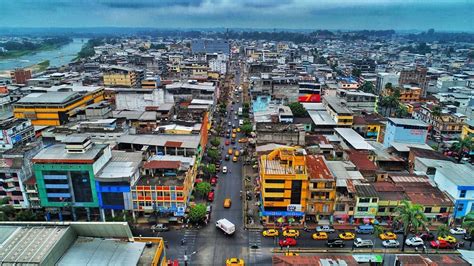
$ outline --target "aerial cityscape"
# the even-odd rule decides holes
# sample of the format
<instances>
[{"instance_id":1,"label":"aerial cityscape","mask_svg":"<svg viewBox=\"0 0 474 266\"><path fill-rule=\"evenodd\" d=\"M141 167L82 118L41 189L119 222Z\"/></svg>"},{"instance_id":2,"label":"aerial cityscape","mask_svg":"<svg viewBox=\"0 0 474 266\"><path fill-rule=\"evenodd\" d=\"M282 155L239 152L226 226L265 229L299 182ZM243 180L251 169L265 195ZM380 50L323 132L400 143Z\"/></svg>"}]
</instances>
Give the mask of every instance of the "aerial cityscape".
<instances>
[{"instance_id":1,"label":"aerial cityscape","mask_svg":"<svg viewBox=\"0 0 474 266\"><path fill-rule=\"evenodd\" d=\"M320 0L163 0L71 1L55 0L33 1L1 1L0 36L0 265L219 265L332 266L365 265L474 265L474 47L474 2L461 0Z\"/></svg>"}]
</instances>

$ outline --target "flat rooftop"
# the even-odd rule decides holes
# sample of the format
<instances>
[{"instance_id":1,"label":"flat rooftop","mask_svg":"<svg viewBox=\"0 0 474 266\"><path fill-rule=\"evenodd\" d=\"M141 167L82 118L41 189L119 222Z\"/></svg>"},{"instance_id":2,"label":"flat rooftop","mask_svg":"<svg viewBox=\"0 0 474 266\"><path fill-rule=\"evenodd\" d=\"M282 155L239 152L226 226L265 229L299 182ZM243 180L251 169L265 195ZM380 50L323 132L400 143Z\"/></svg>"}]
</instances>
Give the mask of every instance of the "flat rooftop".
<instances>
[{"instance_id":1,"label":"flat rooftop","mask_svg":"<svg viewBox=\"0 0 474 266\"><path fill-rule=\"evenodd\" d=\"M324 100L338 115L349 114L349 115L354 113L348 108L342 105L341 100L335 96L324 96Z\"/></svg>"},{"instance_id":2,"label":"flat rooftop","mask_svg":"<svg viewBox=\"0 0 474 266\"><path fill-rule=\"evenodd\" d=\"M130 181L130 179L138 170L138 168L142 160L143 156L141 152L128 152L122 151L112 150L112 158L98 174L97 174L95 179L99 181Z\"/></svg>"},{"instance_id":3,"label":"flat rooftop","mask_svg":"<svg viewBox=\"0 0 474 266\"><path fill-rule=\"evenodd\" d=\"M316 126L319 125L333 126L337 126L337 124L334 120L328 113L326 110L320 110L322 111L317 110L319 111L308 111L308 113L313 122Z\"/></svg>"},{"instance_id":4,"label":"flat rooftop","mask_svg":"<svg viewBox=\"0 0 474 266\"><path fill-rule=\"evenodd\" d=\"M139 135L122 135L117 141L117 143L124 143L144 145L154 146L169 147L179 147L184 148L197 149L200 144L200 134L158 134L154 135L146 134L141 134Z\"/></svg>"},{"instance_id":5,"label":"flat rooftop","mask_svg":"<svg viewBox=\"0 0 474 266\"><path fill-rule=\"evenodd\" d=\"M423 144L407 143L396 142L392 142L391 145L396 151L401 152L409 152L410 150L410 148L418 148L428 150L433 150L430 146L424 143Z\"/></svg>"},{"instance_id":6,"label":"flat rooftop","mask_svg":"<svg viewBox=\"0 0 474 266\"><path fill-rule=\"evenodd\" d=\"M292 175L296 174L295 169L291 167L287 167L286 165L282 165L279 160L264 160L263 163L264 172L265 174L276 175L280 174L287 175Z\"/></svg>"},{"instance_id":7,"label":"flat rooftop","mask_svg":"<svg viewBox=\"0 0 474 266\"><path fill-rule=\"evenodd\" d=\"M416 126L420 127L424 127L428 128L428 124L422 121L414 119L402 118L388 118L389 121L397 125Z\"/></svg>"},{"instance_id":8,"label":"flat rooftop","mask_svg":"<svg viewBox=\"0 0 474 266\"><path fill-rule=\"evenodd\" d=\"M93 163L94 161L107 146L103 144L95 144L88 150L84 153L66 153L66 144L56 144L41 150L32 160L34 162L46 163L76 161L74 162L82 161L85 163Z\"/></svg>"},{"instance_id":9,"label":"flat rooftop","mask_svg":"<svg viewBox=\"0 0 474 266\"><path fill-rule=\"evenodd\" d=\"M355 149L358 150L374 150L375 148L370 145L367 141L354 130L351 128L335 128L336 133L348 143Z\"/></svg>"},{"instance_id":10,"label":"flat rooftop","mask_svg":"<svg viewBox=\"0 0 474 266\"><path fill-rule=\"evenodd\" d=\"M24 97L17 102L15 103L20 104L62 104L67 103L67 102L80 97L80 94L76 92L49 92L45 93L32 93Z\"/></svg>"}]
</instances>

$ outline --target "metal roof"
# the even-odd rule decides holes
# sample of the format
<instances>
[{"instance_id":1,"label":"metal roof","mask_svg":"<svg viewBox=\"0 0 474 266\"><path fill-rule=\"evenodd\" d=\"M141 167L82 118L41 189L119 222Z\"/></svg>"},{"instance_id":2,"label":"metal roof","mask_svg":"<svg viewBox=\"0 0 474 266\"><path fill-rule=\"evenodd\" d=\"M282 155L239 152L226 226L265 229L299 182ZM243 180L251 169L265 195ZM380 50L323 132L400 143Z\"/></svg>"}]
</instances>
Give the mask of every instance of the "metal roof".
<instances>
[{"instance_id":1,"label":"metal roof","mask_svg":"<svg viewBox=\"0 0 474 266\"><path fill-rule=\"evenodd\" d=\"M65 103L75 98L80 96L80 94L76 92L48 92L46 93L33 93L29 94L21 99L16 103L21 104L36 104L34 103L46 104L50 103L51 104L60 104Z\"/></svg>"},{"instance_id":2,"label":"metal roof","mask_svg":"<svg viewBox=\"0 0 474 266\"><path fill-rule=\"evenodd\" d=\"M388 118L389 121L397 125L417 126L422 127L429 127L427 126L429 125L424 122L419 120L406 118Z\"/></svg>"},{"instance_id":3,"label":"metal roof","mask_svg":"<svg viewBox=\"0 0 474 266\"><path fill-rule=\"evenodd\" d=\"M127 143L144 145L157 146L167 146L166 144L171 142L175 143L181 143L179 147L186 148L192 148L196 149L200 143L200 135L194 134L159 134L153 135L141 134L139 135L122 135L117 141L117 143Z\"/></svg>"},{"instance_id":4,"label":"metal roof","mask_svg":"<svg viewBox=\"0 0 474 266\"><path fill-rule=\"evenodd\" d=\"M375 148L370 145L367 141L354 130L351 128L335 128L335 131L356 150L374 150Z\"/></svg>"},{"instance_id":5,"label":"metal roof","mask_svg":"<svg viewBox=\"0 0 474 266\"><path fill-rule=\"evenodd\" d=\"M328 113L326 110L320 110L322 111L317 110L319 111L308 111L308 113L313 122L316 126L319 125L329 125L336 126L337 124L334 120Z\"/></svg>"},{"instance_id":6,"label":"metal roof","mask_svg":"<svg viewBox=\"0 0 474 266\"><path fill-rule=\"evenodd\" d=\"M92 160L108 145L100 144L94 144L90 149L83 153L67 153L65 147L67 146L64 144L56 144L41 150L33 159L33 161L52 160L62 161L75 160Z\"/></svg>"}]
</instances>

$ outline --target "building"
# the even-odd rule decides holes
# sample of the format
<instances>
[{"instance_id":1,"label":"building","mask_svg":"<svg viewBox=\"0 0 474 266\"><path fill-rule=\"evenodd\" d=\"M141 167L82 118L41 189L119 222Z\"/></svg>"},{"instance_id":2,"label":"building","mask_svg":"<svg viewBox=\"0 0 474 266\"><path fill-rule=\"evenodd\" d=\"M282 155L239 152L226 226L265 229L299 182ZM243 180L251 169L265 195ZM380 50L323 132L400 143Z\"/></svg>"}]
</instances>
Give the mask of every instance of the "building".
<instances>
[{"instance_id":1,"label":"building","mask_svg":"<svg viewBox=\"0 0 474 266\"><path fill-rule=\"evenodd\" d=\"M299 84L299 94L298 101L301 102L317 102L317 103L321 102L321 95L322 97L321 88L321 84L317 83L301 82Z\"/></svg>"},{"instance_id":2,"label":"building","mask_svg":"<svg viewBox=\"0 0 474 266\"><path fill-rule=\"evenodd\" d=\"M105 69L103 73L103 82L104 86L117 87L122 87L139 88L144 77L144 71L131 68L127 67L117 66L110 66Z\"/></svg>"},{"instance_id":3,"label":"building","mask_svg":"<svg viewBox=\"0 0 474 266\"><path fill-rule=\"evenodd\" d=\"M195 53L222 53L228 55L230 54L230 45L229 41L225 40L217 39L195 39L197 40L192 40L191 47L192 52Z\"/></svg>"},{"instance_id":4,"label":"building","mask_svg":"<svg viewBox=\"0 0 474 266\"><path fill-rule=\"evenodd\" d=\"M376 84L376 93L378 94L384 90L386 85L386 84L391 83L392 87L396 87L398 86L399 74L395 73L391 73L381 72L379 73L377 73Z\"/></svg>"},{"instance_id":5,"label":"building","mask_svg":"<svg viewBox=\"0 0 474 266\"><path fill-rule=\"evenodd\" d=\"M374 140L381 143L383 142L386 123L386 118L376 113L371 113L373 114L369 114L354 116L353 120L353 124L352 128L363 137L367 140Z\"/></svg>"},{"instance_id":6,"label":"building","mask_svg":"<svg viewBox=\"0 0 474 266\"><path fill-rule=\"evenodd\" d=\"M299 124L291 124L269 123L257 123L256 128L257 136L257 143L260 145L270 143L274 143L286 145L292 145L305 146L305 131L303 126Z\"/></svg>"},{"instance_id":7,"label":"building","mask_svg":"<svg viewBox=\"0 0 474 266\"><path fill-rule=\"evenodd\" d=\"M160 89L126 88L108 88L107 91L112 91L115 95L115 102L116 106L115 110L124 110L141 111L145 111L147 107L157 107L164 104L173 103L173 99L172 95L167 93L164 89Z\"/></svg>"},{"instance_id":8,"label":"building","mask_svg":"<svg viewBox=\"0 0 474 266\"><path fill-rule=\"evenodd\" d=\"M298 148L278 148L266 155L261 156L259 162L259 172L261 188L261 212L262 220L266 223L271 223L278 222L279 217L285 217L289 222L291 218L298 223L303 223L307 204L308 178L306 164L306 150Z\"/></svg>"},{"instance_id":9,"label":"building","mask_svg":"<svg viewBox=\"0 0 474 266\"><path fill-rule=\"evenodd\" d=\"M413 85L418 87L422 89L421 93L422 97L426 97L428 86L427 72L427 68L423 67L417 67L413 69L405 69L400 72L399 82L398 82L400 86L407 85Z\"/></svg>"},{"instance_id":10,"label":"building","mask_svg":"<svg viewBox=\"0 0 474 266\"><path fill-rule=\"evenodd\" d=\"M91 215L99 215L98 211L99 203L96 187L96 175L106 164L111 158L111 151L109 145L93 144L89 138L80 136L72 136L63 140L63 143L50 146L40 151L32 160L34 173L36 178L41 205L48 211L48 217L53 214L58 214L61 221L63 218L62 208L71 208L72 220L77 220L77 215L86 214L88 220L91 220Z\"/></svg>"},{"instance_id":11,"label":"building","mask_svg":"<svg viewBox=\"0 0 474 266\"><path fill-rule=\"evenodd\" d=\"M449 108L441 110L441 112L437 114L433 112L435 105L424 105L413 113L413 115L415 118L432 125L432 133L439 136L443 137L443 139L455 139L459 137L462 133L463 127L467 118L465 115L451 110Z\"/></svg>"},{"instance_id":12,"label":"building","mask_svg":"<svg viewBox=\"0 0 474 266\"><path fill-rule=\"evenodd\" d=\"M34 129L32 125L30 120L22 119L10 118L0 122L0 152L12 149L17 146L28 142L34 139Z\"/></svg>"},{"instance_id":13,"label":"building","mask_svg":"<svg viewBox=\"0 0 474 266\"><path fill-rule=\"evenodd\" d=\"M306 158L306 164L308 172L308 177L309 181L308 188L309 188L308 195L309 197L307 202L306 215L306 220L316 221L320 224L331 221L334 209L336 194L336 180L327 167L323 156L313 155L308 155Z\"/></svg>"},{"instance_id":14,"label":"building","mask_svg":"<svg viewBox=\"0 0 474 266\"><path fill-rule=\"evenodd\" d=\"M468 137L474 138L474 120L468 120L464 122L461 133L461 139Z\"/></svg>"},{"instance_id":15,"label":"building","mask_svg":"<svg viewBox=\"0 0 474 266\"><path fill-rule=\"evenodd\" d=\"M327 96L327 95L323 97L323 104L325 107L327 111L332 118L337 124L338 127L351 127L353 123L353 113L350 109L343 105L339 98L335 96Z\"/></svg>"},{"instance_id":16,"label":"building","mask_svg":"<svg viewBox=\"0 0 474 266\"><path fill-rule=\"evenodd\" d=\"M355 185L356 194L356 202L354 212L355 223L367 223L363 220L374 219L377 213L379 204L379 198L378 194L373 185L374 184L363 184Z\"/></svg>"},{"instance_id":17,"label":"building","mask_svg":"<svg viewBox=\"0 0 474 266\"><path fill-rule=\"evenodd\" d=\"M360 114L364 112L374 112L375 110L377 100L377 96L371 93L366 93L361 91L347 90L343 90L339 89L337 92L337 96L340 100L343 105L348 107L352 112Z\"/></svg>"},{"instance_id":18,"label":"building","mask_svg":"<svg viewBox=\"0 0 474 266\"><path fill-rule=\"evenodd\" d=\"M27 69L15 69L15 70L10 72L10 76L13 84L22 84L26 85L28 80L31 79L32 75L31 70Z\"/></svg>"},{"instance_id":19,"label":"building","mask_svg":"<svg viewBox=\"0 0 474 266\"><path fill-rule=\"evenodd\" d=\"M422 95L421 96L422 90L422 89L418 87L409 85L405 85L402 87L395 88L397 87L395 87L391 89L384 89L382 94L386 96L391 95L393 94L396 89L400 93L399 100L402 103L420 102Z\"/></svg>"},{"instance_id":20,"label":"building","mask_svg":"<svg viewBox=\"0 0 474 266\"><path fill-rule=\"evenodd\" d=\"M194 81L190 81L186 82L175 82L171 84L166 85L165 91L172 95L173 102L177 102L180 100L188 100L190 101L194 99L212 100L217 101L216 99L219 97L219 88L214 85L214 84L210 82L198 83Z\"/></svg>"},{"instance_id":21,"label":"building","mask_svg":"<svg viewBox=\"0 0 474 266\"><path fill-rule=\"evenodd\" d=\"M428 132L428 124L414 119L388 118L388 120L385 132L384 141L383 143L385 148L389 148L395 143L421 144L425 144Z\"/></svg>"},{"instance_id":22,"label":"building","mask_svg":"<svg viewBox=\"0 0 474 266\"><path fill-rule=\"evenodd\" d=\"M30 206L26 192L25 180L31 176L31 165L21 157L17 158L4 158L0 159L0 184L3 184L0 187L0 200L5 198L9 198L8 204L12 205L15 208L26 208L30 207Z\"/></svg>"},{"instance_id":23,"label":"building","mask_svg":"<svg viewBox=\"0 0 474 266\"><path fill-rule=\"evenodd\" d=\"M91 90L83 93L71 91L67 92L58 92L32 93L22 98L14 104L14 110L13 110L15 118L25 119L29 119L34 126L56 126L68 123L73 115L76 108L83 107L89 104L101 102L104 98L104 90L100 87L91 87Z\"/></svg>"}]
</instances>

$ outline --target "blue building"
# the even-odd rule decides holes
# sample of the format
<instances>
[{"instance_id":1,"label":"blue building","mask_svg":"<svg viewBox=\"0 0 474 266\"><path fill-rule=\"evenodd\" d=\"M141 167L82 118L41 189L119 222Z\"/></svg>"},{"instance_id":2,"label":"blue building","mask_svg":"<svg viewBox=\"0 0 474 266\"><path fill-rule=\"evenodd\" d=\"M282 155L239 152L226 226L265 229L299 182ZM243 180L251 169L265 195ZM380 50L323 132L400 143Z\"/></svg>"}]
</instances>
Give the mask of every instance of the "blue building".
<instances>
[{"instance_id":1,"label":"blue building","mask_svg":"<svg viewBox=\"0 0 474 266\"><path fill-rule=\"evenodd\" d=\"M205 39L196 39L198 40L193 40L191 46L193 54L194 53L223 53L227 55L231 54L230 53L230 45L229 41L225 40Z\"/></svg>"},{"instance_id":2,"label":"blue building","mask_svg":"<svg viewBox=\"0 0 474 266\"><path fill-rule=\"evenodd\" d=\"M392 146L397 143L412 144L425 144L428 132L429 125L421 121L413 119L388 118L387 124L385 132L384 142L383 144L386 149Z\"/></svg>"}]
</instances>

